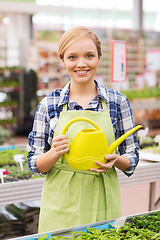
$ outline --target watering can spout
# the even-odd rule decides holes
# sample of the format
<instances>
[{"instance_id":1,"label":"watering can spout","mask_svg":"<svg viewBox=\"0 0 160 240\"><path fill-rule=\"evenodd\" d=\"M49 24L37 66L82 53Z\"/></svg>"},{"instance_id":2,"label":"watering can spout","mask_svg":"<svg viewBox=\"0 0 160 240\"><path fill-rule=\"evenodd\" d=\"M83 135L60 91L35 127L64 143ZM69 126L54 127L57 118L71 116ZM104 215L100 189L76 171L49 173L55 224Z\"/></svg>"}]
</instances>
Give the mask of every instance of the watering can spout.
<instances>
[{"instance_id":1,"label":"watering can spout","mask_svg":"<svg viewBox=\"0 0 160 240\"><path fill-rule=\"evenodd\" d=\"M113 153L116 148L130 135L134 132L141 128L142 126L141 125L137 125L137 126L127 132L120 137L109 146L107 150L107 154L109 154Z\"/></svg>"}]
</instances>

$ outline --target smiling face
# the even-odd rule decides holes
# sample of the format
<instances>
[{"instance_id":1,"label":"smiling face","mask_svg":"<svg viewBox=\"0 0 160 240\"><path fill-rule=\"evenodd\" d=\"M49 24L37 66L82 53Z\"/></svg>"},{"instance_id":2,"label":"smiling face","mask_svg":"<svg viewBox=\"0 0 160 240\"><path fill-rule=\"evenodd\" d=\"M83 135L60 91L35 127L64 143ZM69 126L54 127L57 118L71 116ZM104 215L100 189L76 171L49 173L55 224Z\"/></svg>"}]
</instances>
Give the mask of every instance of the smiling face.
<instances>
[{"instance_id":1,"label":"smiling face","mask_svg":"<svg viewBox=\"0 0 160 240\"><path fill-rule=\"evenodd\" d=\"M97 47L96 46L94 42L91 38L82 38L71 45L65 50L63 59L62 60L66 68L67 72L70 77L72 82L73 81L78 82L78 83L83 82L93 81L95 76L100 59L98 55Z\"/></svg>"}]
</instances>

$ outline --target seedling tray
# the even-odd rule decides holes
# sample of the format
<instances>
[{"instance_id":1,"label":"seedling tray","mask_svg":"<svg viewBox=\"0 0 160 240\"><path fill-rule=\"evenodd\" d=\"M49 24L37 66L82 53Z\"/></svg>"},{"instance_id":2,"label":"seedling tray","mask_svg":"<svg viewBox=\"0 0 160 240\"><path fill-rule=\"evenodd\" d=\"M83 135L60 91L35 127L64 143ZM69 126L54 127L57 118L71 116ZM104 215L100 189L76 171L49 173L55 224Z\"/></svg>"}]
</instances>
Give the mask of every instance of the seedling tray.
<instances>
[{"instance_id":1,"label":"seedling tray","mask_svg":"<svg viewBox=\"0 0 160 240\"><path fill-rule=\"evenodd\" d=\"M50 232L42 233L45 234L46 234L48 238L55 236L67 237L71 237L73 236L72 232L82 232L87 231L87 228L90 227L95 228L100 230L105 229L109 229L113 228L113 225L116 219L112 219L112 220L103 221L94 223L92 224L88 224L80 226L74 227L58 230L57 230ZM145 215L150 215L156 212L160 211L160 210L153 210L155 211L151 211L143 213L132 215L126 217L126 222L130 222L133 218ZM43 234L33 234L35 235L30 235L22 237L11 239L14 240L33 240L40 237Z\"/></svg>"}]
</instances>

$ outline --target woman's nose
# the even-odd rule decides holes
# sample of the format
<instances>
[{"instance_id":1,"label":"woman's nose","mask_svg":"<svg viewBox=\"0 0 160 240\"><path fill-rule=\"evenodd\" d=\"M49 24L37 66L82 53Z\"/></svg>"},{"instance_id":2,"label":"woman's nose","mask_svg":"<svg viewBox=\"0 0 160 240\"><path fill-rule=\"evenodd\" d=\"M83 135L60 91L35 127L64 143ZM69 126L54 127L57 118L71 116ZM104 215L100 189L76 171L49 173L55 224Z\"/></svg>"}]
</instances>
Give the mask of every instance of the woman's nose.
<instances>
[{"instance_id":1,"label":"woman's nose","mask_svg":"<svg viewBox=\"0 0 160 240\"><path fill-rule=\"evenodd\" d=\"M85 59L81 58L79 59L78 59L77 63L77 67L85 67L86 65Z\"/></svg>"}]
</instances>

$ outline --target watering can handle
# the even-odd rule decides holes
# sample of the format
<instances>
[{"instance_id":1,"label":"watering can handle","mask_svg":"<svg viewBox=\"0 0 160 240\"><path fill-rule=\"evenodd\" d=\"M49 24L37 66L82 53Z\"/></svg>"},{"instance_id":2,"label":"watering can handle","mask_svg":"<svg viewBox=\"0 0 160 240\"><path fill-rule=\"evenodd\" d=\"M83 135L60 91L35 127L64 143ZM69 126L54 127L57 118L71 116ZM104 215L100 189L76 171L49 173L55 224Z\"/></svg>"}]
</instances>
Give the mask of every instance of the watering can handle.
<instances>
[{"instance_id":1,"label":"watering can handle","mask_svg":"<svg viewBox=\"0 0 160 240\"><path fill-rule=\"evenodd\" d=\"M70 125L75 122L80 121L86 121L93 125L99 132L101 130L97 124L91 120L87 118L75 118L71 120L65 125L65 126L61 134L61 135L65 135Z\"/></svg>"}]
</instances>

